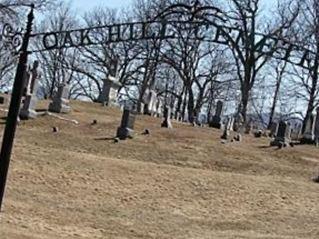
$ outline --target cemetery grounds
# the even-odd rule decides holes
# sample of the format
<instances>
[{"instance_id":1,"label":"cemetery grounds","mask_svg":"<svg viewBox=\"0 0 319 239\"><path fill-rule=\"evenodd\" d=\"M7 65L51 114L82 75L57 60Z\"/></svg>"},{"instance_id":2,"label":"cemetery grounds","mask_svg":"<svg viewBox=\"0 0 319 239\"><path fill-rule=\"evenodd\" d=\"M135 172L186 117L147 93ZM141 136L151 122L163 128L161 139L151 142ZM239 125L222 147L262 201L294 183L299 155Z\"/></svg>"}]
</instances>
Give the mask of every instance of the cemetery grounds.
<instances>
[{"instance_id":1,"label":"cemetery grounds","mask_svg":"<svg viewBox=\"0 0 319 239\"><path fill-rule=\"evenodd\" d=\"M0 239L113 238L196 238L200 239L211 238L319 238L319 204L319 185L310 180L319 172L319 149L312 146L298 146L281 150L269 147L270 138L257 139L252 136L244 136L243 142L222 144L220 138L222 131L216 129L193 127L189 125L172 121L174 129L160 129L161 120L147 116L138 116L135 125L135 139L115 143L111 138L115 135L121 119L121 112L115 108L104 108L97 104L71 101L73 111L66 118L79 121L78 125L49 116L40 117L35 120L21 122L18 128L9 175L5 200L0 222ZM38 108L47 108L49 102L41 101ZM151 131L150 135L141 135L145 127ZM59 133L52 133L52 127L59 127ZM95 118L99 122L95 125L90 124ZM1 120L1 131L5 120Z\"/></svg>"}]
</instances>

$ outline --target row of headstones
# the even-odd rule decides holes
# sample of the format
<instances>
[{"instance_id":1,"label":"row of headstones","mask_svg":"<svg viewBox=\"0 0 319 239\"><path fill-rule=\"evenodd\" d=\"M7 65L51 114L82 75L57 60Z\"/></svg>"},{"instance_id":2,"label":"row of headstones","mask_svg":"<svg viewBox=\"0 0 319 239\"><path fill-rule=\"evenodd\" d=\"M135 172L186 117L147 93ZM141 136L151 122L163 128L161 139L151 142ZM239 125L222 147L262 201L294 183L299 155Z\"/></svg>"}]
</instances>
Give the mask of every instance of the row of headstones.
<instances>
[{"instance_id":1,"label":"row of headstones","mask_svg":"<svg viewBox=\"0 0 319 239\"><path fill-rule=\"evenodd\" d=\"M142 101L140 107L140 112L138 113L144 113L142 114L150 115L156 117L163 117L165 108L164 106L164 102L163 98L157 95L156 91L152 90L146 90L142 98Z\"/></svg>"},{"instance_id":2,"label":"row of headstones","mask_svg":"<svg viewBox=\"0 0 319 239\"><path fill-rule=\"evenodd\" d=\"M290 144L292 139L292 134L293 130L290 123L283 121L282 121L278 124L274 123L271 128L271 135L275 135L275 138L271 143L272 146L286 146ZM301 143L314 143L319 144L319 106L316 110L316 114L313 114L309 120L307 122L304 134L303 134L301 139ZM300 126L298 131L297 129L297 134L300 135L301 133L301 128ZM298 136L294 138L299 138Z\"/></svg>"},{"instance_id":3,"label":"row of headstones","mask_svg":"<svg viewBox=\"0 0 319 239\"><path fill-rule=\"evenodd\" d=\"M137 106L133 107L133 110L125 109L124 108L120 127L117 130L117 135L116 137L122 140L133 137L135 121L137 114L143 114L152 116L157 117L163 117L163 120L161 124L161 128L167 128L171 129L173 128L171 120L172 116L171 108L167 106L164 106L164 100L157 95L156 91L147 89L143 96L141 104L138 108Z\"/></svg>"},{"instance_id":4,"label":"row of headstones","mask_svg":"<svg viewBox=\"0 0 319 239\"><path fill-rule=\"evenodd\" d=\"M152 116L161 118L164 117L166 107L168 107L170 111L170 118L182 122L189 122L187 113L183 118L181 112L176 112L173 116L171 107L165 106L163 97L159 96L154 90L147 89L144 94L140 103L139 108L136 104L133 108L134 110L138 111L138 113ZM221 117L223 105L223 101L217 101L217 107L214 118L209 123L211 127L221 128ZM109 84L108 89L105 91L109 92L109 88L115 92L118 92L119 84L115 84L114 82ZM203 121L206 122L207 120L200 119L201 114L200 116L196 117L195 122L196 125L203 125ZM117 101L114 98L113 102Z\"/></svg>"},{"instance_id":5,"label":"row of headstones","mask_svg":"<svg viewBox=\"0 0 319 239\"><path fill-rule=\"evenodd\" d=\"M133 138L135 120L136 120L137 113L134 112L128 109L124 109L123 113L120 127L117 130L117 136L115 136L121 140L124 140L128 138ZM161 125L162 128L167 128L171 129L172 128L171 117L171 110L169 107L165 107L164 110L164 119Z\"/></svg>"},{"instance_id":6,"label":"row of headstones","mask_svg":"<svg viewBox=\"0 0 319 239\"><path fill-rule=\"evenodd\" d=\"M25 120L37 118L38 114L36 111L36 107L38 100L37 92L39 88L39 82L40 76L37 69L39 65L37 61L35 61L32 68L29 68L26 73L25 77L24 98L22 106L19 115L21 119ZM69 105L69 85L65 83L59 84L58 90L49 106L48 111L58 113L68 113L71 111L71 107Z\"/></svg>"},{"instance_id":7,"label":"row of headstones","mask_svg":"<svg viewBox=\"0 0 319 239\"><path fill-rule=\"evenodd\" d=\"M209 122L209 127L220 129L223 129L223 133L221 137L222 139L227 140L228 140L231 134L231 130L237 132L237 136L235 138L239 141L241 140L243 132L244 133L250 133L252 126L251 124L244 125L244 120L241 114L239 113L234 116L231 116L227 117L227 119L225 123L222 122L223 101L218 101L216 107L215 113L211 120Z\"/></svg>"},{"instance_id":8,"label":"row of headstones","mask_svg":"<svg viewBox=\"0 0 319 239\"><path fill-rule=\"evenodd\" d=\"M220 122L219 125L220 129L223 129L223 135L220 137L223 138L221 139L228 140L230 135L231 135L231 131L233 131L237 133L237 136L234 138L238 141L241 141L243 133L244 134L250 134L252 129L252 125L250 124L245 125L244 122L244 120L241 114L240 113L235 116L229 116L226 122L223 126ZM215 127L216 129L218 125L215 125Z\"/></svg>"}]
</instances>

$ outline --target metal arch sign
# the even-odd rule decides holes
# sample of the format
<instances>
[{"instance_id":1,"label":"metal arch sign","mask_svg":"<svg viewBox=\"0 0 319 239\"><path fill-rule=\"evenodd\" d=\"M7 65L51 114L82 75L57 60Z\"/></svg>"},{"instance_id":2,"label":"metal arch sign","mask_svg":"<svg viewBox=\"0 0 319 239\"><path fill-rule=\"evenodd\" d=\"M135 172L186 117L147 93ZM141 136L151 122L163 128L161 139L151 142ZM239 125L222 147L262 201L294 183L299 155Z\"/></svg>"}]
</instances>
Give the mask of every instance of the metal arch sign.
<instances>
[{"instance_id":1,"label":"metal arch sign","mask_svg":"<svg viewBox=\"0 0 319 239\"><path fill-rule=\"evenodd\" d=\"M242 31L229 26L207 23L203 21L165 21L160 21L136 22L109 25L65 31L40 33L30 34L31 41L37 42L36 46L29 50L30 53L33 53L65 48L78 47L133 41L162 39L160 40L177 39L176 29L194 29L192 39L199 40L230 46L231 48L234 43L239 44L244 41ZM284 39L280 39L273 36L268 36L261 34L255 34L262 39L259 44L256 52L267 57L271 57L286 61L304 68L309 69L315 60L316 53L301 46L295 45ZM14 31L10 24L5 24L2 31L2 40L6 46L11 46L12 49L18 49L21 45L22 31ZM232 37L232 42L225 34Z\"/></svg>"},{"instance_id":2,"label":"metal arch sign","mask_svg":"<svg viewBox=\"0 0 319 239\"><path fill-rule=\"evenodd\" d=\"M33 35L34 37L39 38L42 48L33 51L42 51L72 47L81 47L85 46L106 44L115 43L126 41L148 40L151 39L163 39L172 38L173 36L167 35L167 24L164 22L158 22L155 21L151 22L140 22L119 24L109 25L101 27L89 28L74 30L57 32L41 33Z\"/></svg>"}]
</instances>

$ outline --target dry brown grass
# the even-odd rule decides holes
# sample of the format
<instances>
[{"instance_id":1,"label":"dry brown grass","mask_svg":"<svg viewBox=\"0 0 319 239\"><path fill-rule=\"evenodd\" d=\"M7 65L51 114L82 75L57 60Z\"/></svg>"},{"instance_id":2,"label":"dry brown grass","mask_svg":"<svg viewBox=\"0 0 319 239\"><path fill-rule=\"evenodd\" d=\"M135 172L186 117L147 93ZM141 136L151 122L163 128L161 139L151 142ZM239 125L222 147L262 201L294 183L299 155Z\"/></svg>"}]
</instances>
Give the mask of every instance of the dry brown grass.
<instances>
[{"instance_id":1,"label":"dry brown grass","mask_svg":"<svg viewBox=\"0 0 319 239\"><path fill-rule=\"evenodd\" d=\"M319 238L319 208L318 204L319 192L319 185L312 182L311 178L318 168L319 164L318 149L310 146L302 146L281 150L268 148L269 140L246 137L243 143L221 144L220 139L221 131L205 128L194 128L189 125L174 123L174 130L160 129L160 119L139 116L136 123L136 138L117 144L101 138L113 137L120 122L121 114L117 109L107 109L95 104L72 102L73 112L65 117L78 120L81 124L77 125L47 116L22 123L18 129L9 177L3 213L0 214L0 238L10 239L105 238ZM151 135L147 136L140 135L145 127L151 130ZM59 126L60 132L56 134L52 133L52 126ZM89 125L93 119L98 119L98 124L94 126ZM45 108L48 102L41 102L41 107Z\"/></svg>"}]
</instances>

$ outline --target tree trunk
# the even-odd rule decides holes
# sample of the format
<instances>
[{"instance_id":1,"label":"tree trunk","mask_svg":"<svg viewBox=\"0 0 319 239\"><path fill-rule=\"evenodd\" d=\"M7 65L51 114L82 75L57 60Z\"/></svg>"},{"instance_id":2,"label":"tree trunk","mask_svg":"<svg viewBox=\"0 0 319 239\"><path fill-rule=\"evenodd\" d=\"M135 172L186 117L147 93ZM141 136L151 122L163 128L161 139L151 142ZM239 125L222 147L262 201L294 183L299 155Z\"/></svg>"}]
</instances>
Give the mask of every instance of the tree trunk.
<instances>
[{"instance_id":1,"label":"tree trunk","mask_svg":"<svg viewBox=\"0 0 319 239\"><path fill-rule=\"evenodd\" d=\"M312 113L314 109L315 99L315 94L316 88L312 87L310 95L310 98L308 103L306 115L303 122L302 133L305 133L306 127L308 121L311 117ZM314 84L313 85L314 87Z\"/></svg>"},{"instance_id":2,"label":"tree trunk","mask_svg":"<svg viewBox=\"0 0 319 239\"><path fill-rule=\"evenodd\" d=\"M273 118L274 118L275 111L277 104L279 93L281 83L281 79L277 81L276 86L274 97L273 103L271 109L269 120L268 127L266 128L270 129L273 122Z\"/></svg>"},{"instance_id":3,"label":"tree trunk","mask_svg":"<svg viewBox=\"0 0 319 239\"><path fill-rule=\"evenodd\" d=\"M247 113L249 98L249 92L250 94L249 85L248 87L246 83L245 85L242 86L242 94L241 103L241 107L240 111L243 117L244 123L248 122L247 121Z\"/></svg>"},{"instance_id":4,"label":"tree trunk","mask_svg":"<svg viewBox=\"0 0 319 239\"><path fill-rule=\"evenodd\" d=\"M178 98L178 101L177 106L175 110L175 118L178 119L178 115L180 112L180 117L181 115L181 108L183 101L183 96L185 93L185 88L183 88L183 90L181 94Z\"/></svg>"},{"instance_id":5,"label":"tree trunk","mask_svg":"<svg viewBox=\"0 0 319 239\"><path fill-rule=\"evenodd\" d=\"M187 103L188 93L186 89L185 90L183 102L182 111L182 116L181 114L182 118L182 119L184 122L185 116Z\"/></svg>"},{"instance_id":6,"label":"tree trunk","mask_svg":"<svg viewBox=\"0 0 319 239\"><path fill-rule=\"evenodd\" d=\"M190 123L193 123L195 119L194 110L194 96L193 91L191 87L189 87L188 92L189 97L188 98L188 118Z\"/></svg>"}]
</instances>

